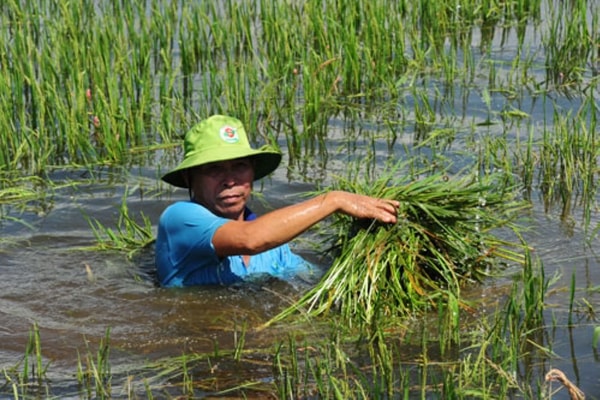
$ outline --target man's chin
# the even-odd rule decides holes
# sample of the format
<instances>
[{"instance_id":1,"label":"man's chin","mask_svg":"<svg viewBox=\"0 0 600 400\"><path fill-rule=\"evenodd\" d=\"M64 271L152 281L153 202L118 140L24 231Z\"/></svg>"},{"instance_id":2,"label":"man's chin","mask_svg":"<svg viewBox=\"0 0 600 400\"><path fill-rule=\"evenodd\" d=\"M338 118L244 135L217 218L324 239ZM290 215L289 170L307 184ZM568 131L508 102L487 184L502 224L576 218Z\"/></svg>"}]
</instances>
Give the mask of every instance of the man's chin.
<instances>
[{"instance_id":1,"label":"man's chin","mask_svg":"<svg viewBox=\"0 0 600 400\"><path fill-rule=\"evenodd\" d=\"M239 219L241 214L242 215L243 215L244 209L244 207L236 206L220 206L217 211L223 216L223 217L231 219Z\"/></svg>"}]
</instances>

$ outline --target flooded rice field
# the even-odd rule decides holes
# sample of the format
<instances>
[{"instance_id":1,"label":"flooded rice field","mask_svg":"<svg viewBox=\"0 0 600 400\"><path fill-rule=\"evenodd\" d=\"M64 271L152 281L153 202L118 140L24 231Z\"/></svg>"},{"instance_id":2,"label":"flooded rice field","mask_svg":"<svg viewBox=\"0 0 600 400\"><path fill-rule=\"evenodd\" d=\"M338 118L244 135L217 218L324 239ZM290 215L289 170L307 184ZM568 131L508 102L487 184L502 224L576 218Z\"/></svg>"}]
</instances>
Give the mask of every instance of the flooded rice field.
<instances>
[{"instance_id":1,"label":"flooded rice field","mask_svg":"<svg viewBox=\"0 0 600 400\"><path fill-rule=\"evenodd\" d=\"M40 179L27 181L35 198L10 204L12 184L0 181L0 364L0 398L165 398L222 396L275 397L274 382L286 397L320 397L297 394L290 371L274 371L289 334L303 343L291 353L322 356L305 375L324 376L348 359L341 351L329 359L311 344L323 340L337 349L339 328L326 319L259 327L310 289L315 282L270 280L220 288L163 289L156 284L152 244L133 254L99 249L96 226L118 229L124 203L132 218L147 217L154 235L160 213L174 201L187 199L187 191L171 189L158 179L182 158L173 144L197 120L219 109L253 123L256 142L275 142L285 154L279 170L256 186L252 207L258 214L301 200L307 194L348 176L369 182L390 165L408 159L458 175L470 172L474 177L500 170L523 188L519 195L531 204L520 220L522 238L544 274L543 321L518 331L524 337L505 339L514 346L513 365L494 365L490 356L479 391L469 386L468 371L448 368L456 389L465 384L460 398L484 398L504 381L515 398L571 399L566 390L549 390L543 376L556 367L591 399L600 399L600 321L600 279L598 195L598 83L600 67L598 2L505 2L481 16L466 3L440 11L432 2L354 2L355 9L335 0L316 7L310 2L268 4L264 1L202 2L167 2L156 0L123 4L93 2L79 9L16 1L0 5L0 21L11 28L0 34L7 58L0 51L0 70L13 78L0 80L1 171ZM427 362L462 366L486 329L468 331L471 347L444 354L439 343L425 334L441 330L442 312L409 320L400 338L400 356L388 363L397 398L438 398L439 380L429 387ZM469 285L460 294L466 306L464 326L473 326L491 316L508 325L528 320L527 310L517 310L515 321L501 315L514 296L515 283L524 288L523 265L515 263L480 283ZM333 261L320 256L325 246L316 232L310 230L292 243L294 249L326 271ZM368 378L350 383L376 397L386 390L377 386L378 371L358 362L370 358L356 346L357 374ZM186 370L188 357L198 357L193 372ZM487 374L501 376L486 387ZM255 392L239 391L246 385L257 385ZM526 286L525 297L536 294Z\"/></svg>"},{"instance_id":2,"label":"flooded rice field","mask_svg":"<svg viewBox=\"0 0 600 400\"><path fill-rule=\"evenodd\" d=\"M174 357L189 353L211 353L216 348L231 349L244 326L249 327L245 339L247 348L268 348L285 337L285 328L277 327L256 333L251 330L273 316L309 287L309 283L272 281L242 287L166 289L155 284L153 248L145 249L131 260L119 253L85 250L96 242L86 218L92 216L110 226L115 224L125 184L94 184L76 190L64 189L47 199L54 205L48 215L31 217L33 229L17 224L4 226L5 237L10 237L10 243L4 246L0 266L0 312L2 323L0 330L0 360L4 369L16 365L22 360L34 323L39 327L45 365L49 365L48 374L53 389L64 396L76 396L77 386L72 374L77 370L78 356L98 347L109 329L114 386L124 385L129 374L143 375L148 364L164 357ZM573 379L586 394L600 393L599 356L592 344L597 323L594 312L600 305L600 271L594 242L588 244L585 235L576 222L562 219L559 211L546 213L541 204L534 204L524 237L543 262L546 278L556 277L548 294L547 329L537 333L544 345L551 345L552 355L532 357L530 368L542 374L551 368L559 368ZM510 296L511 279L509 270L507 277L489 280L464 292L465 299L476 300L480 308L475 313L486 313ZM255 203L258 210L292 203L312 185L290 184L282 174L277 174L263 187L264 199ZM171 202L186 195L183 190L161 198L143 197L138 190L130 194L127 200L132 213L144 212L155 224L162 210ZM237 374L271 378L271 366L250 365L233 367ZM295 245L298 250L318 263L317 254L311 254L310 234ZM568 326L571 279L576 281L574 325ZM128 176L132 183L148 185L152 178ZM553 399L569 398L557 394Z\"/></svg>"}]
</instances>

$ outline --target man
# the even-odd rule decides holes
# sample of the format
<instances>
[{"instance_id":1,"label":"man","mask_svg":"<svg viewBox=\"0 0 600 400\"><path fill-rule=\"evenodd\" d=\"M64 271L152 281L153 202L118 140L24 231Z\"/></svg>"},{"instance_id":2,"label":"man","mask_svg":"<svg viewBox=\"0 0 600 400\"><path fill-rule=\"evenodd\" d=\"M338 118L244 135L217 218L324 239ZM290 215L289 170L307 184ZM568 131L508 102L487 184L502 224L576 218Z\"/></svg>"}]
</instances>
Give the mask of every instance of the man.
<instances>
[{"instance_id":1,"label":"man","mask_svg":"<svg viewBox=\"0 0 600 400\"><path fill-rule=\"evenodd\" d=\"M310 272L313 267L301 257L291 252L288 242L331 214L339 212L358 218L375 219L385 223L396 223L399 202L339 191L333 191L290 206L279 209L258 217L248 209L247 204L251 195L253 182L275 171L281 160L281 153L267 148L255 149L251 148L242 123L233 117L215 115L198 123L186 134L184 142L184 159L181 164L161 178L166 182L189 190L191 201L179 201L169 206L160 217L156 246L156 265L160 284L167 287L197 285L226 285L250 279L255 276L266 274L286 280L296 274Z\"/></svg>"}]
</instances>

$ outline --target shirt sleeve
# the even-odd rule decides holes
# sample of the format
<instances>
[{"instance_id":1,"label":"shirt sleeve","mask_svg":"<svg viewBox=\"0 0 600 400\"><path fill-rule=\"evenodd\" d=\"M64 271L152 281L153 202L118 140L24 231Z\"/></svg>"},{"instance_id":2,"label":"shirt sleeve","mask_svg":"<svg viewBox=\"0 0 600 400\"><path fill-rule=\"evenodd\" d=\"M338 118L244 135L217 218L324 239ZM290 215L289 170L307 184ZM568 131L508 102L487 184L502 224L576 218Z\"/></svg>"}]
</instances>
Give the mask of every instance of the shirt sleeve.
<instances>
[{"instance_id":1,"label":"shirt sleeve","mask_svg":"<svg viewBox=\"0 0 600 400\"><path fill-rule=\"evenodd\" d=\"M203 280L193 277L199 270L207 282L195 282L195 284L204 283L204 284L219 283L218 276L211 276L211 274L218 274L218 266L220 262L212 244L213 235L218 228L229 220L216 216L200 205L190 202L177 202L168 207L160 217L156 245L156 256L157 272L160 283L164 286L182 286L190 284L189 280Z\"/></svg>"}]
</instances>

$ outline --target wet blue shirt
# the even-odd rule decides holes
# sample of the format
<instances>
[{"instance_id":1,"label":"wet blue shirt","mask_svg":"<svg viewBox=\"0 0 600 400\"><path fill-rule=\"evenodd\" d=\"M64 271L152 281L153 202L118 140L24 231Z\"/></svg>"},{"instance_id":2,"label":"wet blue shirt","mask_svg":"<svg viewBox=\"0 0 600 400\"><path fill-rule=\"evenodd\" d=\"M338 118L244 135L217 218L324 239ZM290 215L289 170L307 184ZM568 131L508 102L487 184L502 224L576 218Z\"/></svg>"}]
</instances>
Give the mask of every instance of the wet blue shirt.
<instances>
[{"instance_id":1,"label":"wet blue shirt","mask_svg":"<svg viewBox=\"0 0 600 400\"><path fill-rule=\"evenodd\" d=\"M156 242L156 263L158 278L161 285L167 287L176 287L198 285L227 285L267 274L282 279L288 279L298 275L310 276L316 274L316 267L292 252L287 244L250 257L249 265L245 265L242 256L231 256L220 258L216 255L212 242L213 235L218 228L230 220L217 216L201 205L190 201L180 201L169 206L160 217ZM255 214L246 209L245 220L251 220L256 218Z\"/></svg>"}]
</instances>

